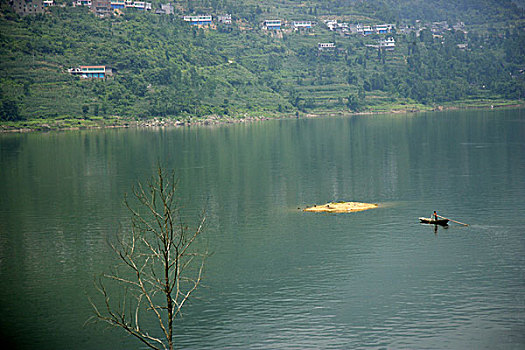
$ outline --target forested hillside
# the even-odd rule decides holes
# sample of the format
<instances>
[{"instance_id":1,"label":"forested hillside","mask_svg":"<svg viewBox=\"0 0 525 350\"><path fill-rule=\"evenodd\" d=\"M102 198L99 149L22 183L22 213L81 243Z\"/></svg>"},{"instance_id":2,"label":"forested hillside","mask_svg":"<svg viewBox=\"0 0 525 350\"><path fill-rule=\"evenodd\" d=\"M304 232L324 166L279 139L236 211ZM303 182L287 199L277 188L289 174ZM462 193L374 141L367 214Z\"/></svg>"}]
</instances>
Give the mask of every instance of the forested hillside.
<instances>
[{"instance_id":1,"label":"forested hillside","mask_svg":"<svg viewBox=\"0 0 525 350\"><path fill-rule=\"evenodd\" d=\"M176 14L168 15L128 9L108 18L98 18L85 7L54 6L45 14L20 17L2 0L0 23L0 114L1 120L20 120L36 118L114 116L139 118L166 117L188 118L211 115L235 117L247 115L268 115L348 111L432 108L442 105L487 100L517 101L525 96L525 39L523 10L510 1L481 0L443 1L402 0L276 1L193 0L174 1ZM389 34L348 35L329 30L323 22L328 19L371 25L388 22L395 24L396 30ZM233 23L201 27L193 26L181 19L184 14L220 14L231 13ZM114 74L106 79L83 79L69 74L67 69L81 65L103 65L112 68ZM292 30L289 26L293 20L312 20L316 25L310 30ZM261 23L267 19L283 20L283 29L276 31L263 30ZM395 49L391 51L377 49L377 42L388 37L395 38ZM438 33L432 31L431 21L446 21L451 27ZM318 50L318 43L335 43L333 50ZM453 24L462 23L461 29L452 29Z\"/></svg>"},{"instance_id":2,"label":"forested hillside","mask_svg":"<svg viewBox=\"0 0 525 350\"><path fill-rule=\"evenodd\" d=\"M404 19L408 20L445 21L451 22L462 21L471 24L489 24L503 22L507 22L523 18L523 11L518 9L512 0L461 0L457 1L443 0L371 0L362 2L374 9L384 19L394 20Z\"/></svg>"}]
</instances>

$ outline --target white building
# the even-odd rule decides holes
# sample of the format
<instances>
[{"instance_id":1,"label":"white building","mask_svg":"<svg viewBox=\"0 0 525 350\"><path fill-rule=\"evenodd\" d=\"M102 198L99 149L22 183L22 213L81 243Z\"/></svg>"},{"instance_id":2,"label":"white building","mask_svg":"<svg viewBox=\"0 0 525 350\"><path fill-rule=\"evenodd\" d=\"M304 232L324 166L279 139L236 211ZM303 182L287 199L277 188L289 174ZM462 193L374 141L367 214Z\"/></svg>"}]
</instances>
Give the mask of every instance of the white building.
<instances>
[{"instance_id":1,"label":"white building","mask_svg":"<svg viewBox=\"0 0 525 350\"><path fill-rule=\"evenodd\" d=\"M362 29L362 34L365 35L369 35L374 33L374 31L372 27L373 26L367 25L361 27Z\"/></svg>"},{"instance_id":2,"label":"white building","mask_svg":"<svg viewBox=\"0 0 525 350\"><path fill-rule=\"evenodd\" d=\"M211 25L212 23L212 16L210 15L198 15L194 16L184 16L183 19L184 21L188 22L193 25Z\"/></svg>"},{"instance_id":3,"label":"white building","mask_svg":"<svg viewBox=\"0 0 525 350\"><path fill-rule=\"evenodd\" d=\"M139 1L123 0L111 0L111 8L116 9L131 8L135 8L141 10L148 10L148 11L152 9L152 4L148 2Z\"/></svg>"},{"instance_id":4,"label":"white building","mask_svg":"<svg viewBox=\"0 0 525 350\"><path fill-rule=\"evenodd\" d=\"M77 6L86 6L90 7L92 3L91 4L91 0L77 0L74 4Z\"/></svg>"},{"instance_id":5,"label":"white building","mask_svg":"<svg viewBox=\"0 0 525 350\"><path fill-rule=\"evenodd\" d=\"M334 50L336 47L335 43L331 42L327 43L318 43L318 50L321 51L330 50Z\"/></svg>"},{"instance_id":6,"label":"white building","mask_svg":"<svg viewBox=\"0 0 525 350\"><path fill-rule=\"evenodd\" d=\"M330 31L334 31L342 34L347 33L350 31L348 23L344 22L340 23L336 20L327 20L326 19L325 24Z\"/></svg>"},{"instance_id":7,"label":"white building","mask_svg":"<svg viewBox=\"0 0 525 350\"><path fill-rule=\"evenodd\" d=\"M393 37L388 37L388 38L380 40L379 41L379 48L382 49L389 51L391 51L395 49L395 41Z\"/></svg>"},{"instance_id":8,"label":"white building","mask_svg":"<svg viewBox=\"0 0 525 350\"><path fill-rule=\"evenodd\" d=\"M152 4L148 2L139 1L135 1L133 4L133 6L129 6L141 10L151 10L152 8Z\"/></svg>"},{"instance_id":9,"label":"white building","mask_svg":"<svg viewBox=\"0 0 525 350\"><path fill-rule=\"evenodd\" d=\"M280 30L281 28L282 23L281 20L265 20L263 23L263 27L268 30Z\"/></svg>"},{"instance_id":10,"label":"white building","mask_svg":"<svg viewBox=\"0 0 525 350\"><path fill-rule=\"evenodd\" d=\"M231 14L226 14L224 15L219 15L218 14L217 19L219 23L228 24L232 24L232 18Z\"/></svg>"},{"instance_id":11,"label":"white building","mask_svg":"<svg viewBox=\"0 0 525 350\"><path fill-rule=\"evenodd\" d=\"M337 26L338 23L337 20L324 20L325 24L329 30L333 31Z\"/></svg>"},{"instance_id":12,"label":"white building","mask_svg":"<svg viewBox=\"0 0 525 350\"><path fill-rule=\"evenodd\" d=\"M387 34L391 33L394 28L395 30L395 25L391 24L369 25L363 25L359 23L355 25L351 25L350 28L351 32L355 34L367 35L376 34Z\"/></svg>"},{"instance_id":13,"label":"white building","mask_svg":"<svg viewBox=\"0 0 525 350\"><path fill-rule=\"evenodd\" d=\"M309 21L293 21L292 24L292 28L296 30L303 29L310 29L314 26L313 22Z\"/></svg>"},{"instance_id":14,"label":"white building","mask_svg":"<svg viewBox=\"0 0 525 350\"><path fill-rule=\"evenodd\" d=\"M392 30L396 27L392 24L383 24L379 25L375 25L374 28L375 32L378 34L387 34L392 32Z\"/></svg>"},{"instance_id":15,"label":"white building","mask_svg":"<svg viewBox=\"0 0 525 350\"><path fill-rule=\"evenodd\" d=\"M108 71L105 66L79 66L81 67L67 69L70 74L79 76L86 79L89 78L105 78L108 72Z\"/></svg>"}]
</instances>

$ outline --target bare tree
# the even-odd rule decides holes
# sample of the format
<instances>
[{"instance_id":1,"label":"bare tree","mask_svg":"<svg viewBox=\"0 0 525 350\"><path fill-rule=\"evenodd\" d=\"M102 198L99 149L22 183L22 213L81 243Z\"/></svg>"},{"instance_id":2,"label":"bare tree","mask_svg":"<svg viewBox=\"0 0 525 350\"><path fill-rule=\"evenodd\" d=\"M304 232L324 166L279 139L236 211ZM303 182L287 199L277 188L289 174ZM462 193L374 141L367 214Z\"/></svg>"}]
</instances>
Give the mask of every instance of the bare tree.
<instances>
[{"instance_id":1,"label":"bare tree","mask_svg":"<svg viewBox=\"0 0 525 350\"><path fill-rule=\"evenodd\" d=\"M176 190L177 186L173 173L168 176L159 165L156 175L144 187L140 182L133 190L133 196L138 202L137 208L132 206L126 196L124 201L131 214L131 227L127 230L120 230L117 240L111 245L118 258L119 263L114 272L102 275L98 280L96 285L104 300L99 302L99 307L91 300L95 313L94 319L106 322L111 325L122 329L152 349L174 349L174 322L177 316L182 316L182 308L199 285L201 281L205 261L208 254L207 249L198 250L194 247L202 232L206 220L203 214L195 228L191 230L183 221L177 202ZM159 325L155 329L158 336L152 335L151 329L144 328L146 323L153 324L151 320ZM116 288L109 289L109 284L116 284ZM115 295L119 296L114 300Z\"/></svg>"}]
</instances>

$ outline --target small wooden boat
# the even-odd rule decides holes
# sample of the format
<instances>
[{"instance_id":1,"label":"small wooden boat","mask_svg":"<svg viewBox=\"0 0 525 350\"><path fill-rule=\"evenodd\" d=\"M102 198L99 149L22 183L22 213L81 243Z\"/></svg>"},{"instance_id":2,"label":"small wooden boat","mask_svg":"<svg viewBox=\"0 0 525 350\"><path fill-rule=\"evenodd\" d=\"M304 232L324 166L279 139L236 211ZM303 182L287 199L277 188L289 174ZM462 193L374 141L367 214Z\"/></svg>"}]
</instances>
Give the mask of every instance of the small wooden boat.
<instances>
[{"instance_id":1,"label":"small wooden boat","mask_svg":"<svg viewBox=\"0 0 525 350\"><path fill-rule=\"evenodd\" d=\"M449 220L447 219L440 219L434 220L436 219L420 217L420 219L419 217L420 223L438 225L447 226Z\"/></svg>"}]
</instances>

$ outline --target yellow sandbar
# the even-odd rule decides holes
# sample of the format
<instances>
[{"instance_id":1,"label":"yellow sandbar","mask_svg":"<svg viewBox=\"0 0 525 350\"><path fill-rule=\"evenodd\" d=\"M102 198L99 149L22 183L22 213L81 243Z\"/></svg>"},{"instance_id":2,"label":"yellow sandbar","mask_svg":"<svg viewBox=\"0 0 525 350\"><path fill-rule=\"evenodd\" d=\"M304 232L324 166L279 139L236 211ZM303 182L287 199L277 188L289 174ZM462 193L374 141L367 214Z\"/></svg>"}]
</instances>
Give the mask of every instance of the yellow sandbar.
<instances>
[{"instance_id":1,"label":"yellow sandbar","mask_svg":"<svg viewBox=\"0 0 525 350\"><path fill-rule=\"evenodd\" d=\"M304 211L311 212L319 212L340 213L345 213L362 211L370 209L377 208L378 204L367 203L355 202L339 202L335 203L328 203L323 205L310 207L305 208Z\"/></svg>"}]
</instances>

